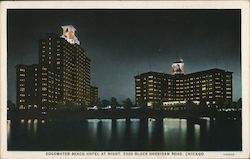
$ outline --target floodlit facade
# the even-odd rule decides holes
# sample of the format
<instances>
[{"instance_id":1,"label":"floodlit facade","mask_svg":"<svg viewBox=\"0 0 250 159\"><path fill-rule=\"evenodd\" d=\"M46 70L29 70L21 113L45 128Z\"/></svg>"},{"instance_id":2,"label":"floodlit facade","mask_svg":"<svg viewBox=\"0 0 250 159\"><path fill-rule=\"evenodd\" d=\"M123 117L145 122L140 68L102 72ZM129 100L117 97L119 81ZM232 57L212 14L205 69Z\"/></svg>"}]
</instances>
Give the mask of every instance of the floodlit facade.
<instances>
[{"instance_id":1,"label":"floodlit facade","mask_svg":"<svg viewBox=\"0 0 250 159\"><path fill-rule=\"evenodd\" d=\"M38 89L38 95L39 97L37 101L39 108L44 109L54 109L57 103L64 103L82 105L86 106L90 104L90 64L91 60L87 57L84 49L79 45L80 43L75 35L75 29L71 26L63 26L63 35L60 37L54 34L49 34L46 38L39 40L39 64L35 65L39 71L37 72L38 88L29 85L25 85L26 93L30 94L32 92L28 92L27 87L33 90ZM33 66L17 65L17 80L21 78L21 71L22 67L28 70L33 69ZM20 109L26 109L29 107L25 106L29 103L29 99L25 97L25 103L23 104L19 103L18 105ZM32 81L34 77L34 73L30 73L25 76ZM21 100L21 94L17 92L17 100ZM17 83L17 88L19 88L21 84Z\"/></svg>"},{"instance_id":2,"label":"floodlit facade","mask_svg":"<svg viewBox=\"0 0 250 159\"><path fill-rule=\"evenodd\" d=\"M41 95L40 97L41 91L41 78L38 76L41 74L41 70L39 66L40 65L35 64L31 65L22 65L22 64L16 66L16 72L17 76L16 83L16 93L17 99L16 97L16 102L20 110L21 109L28 109L39 108L41 104Z\"/></svg>"},{"instance_id":3,"label":"floodlit facade","mask_svg":"<svg viewBox=\"0 0 250 159\"><path fill-rule=\"evenodd\" d=\"M166 74L155 72L149 72L145 73L135 76L135 86L136 104L139 105L147 106L151 106L162 103L162 99L165 97L166 79Z\"/></svg>"},{"instance_id":4,"label":"floodlit facade","mask_svg":"<svg viewBox=\"0 0 250 159\"><path fill-rule=\"evenodd\" d=\"M187 74L181 73L171 75L162 73L152 72L145 73L135 76L135 96L136 104L140 106L145 105L149 106L158 105L163 105L167 106L185 104L188 100L198 105L200 102L204 102L208 105L216 105L223 102L227 101L232 102L232 72L227 71L219 69L211 69L204 71Z\"/></svg>"}]
</instances>

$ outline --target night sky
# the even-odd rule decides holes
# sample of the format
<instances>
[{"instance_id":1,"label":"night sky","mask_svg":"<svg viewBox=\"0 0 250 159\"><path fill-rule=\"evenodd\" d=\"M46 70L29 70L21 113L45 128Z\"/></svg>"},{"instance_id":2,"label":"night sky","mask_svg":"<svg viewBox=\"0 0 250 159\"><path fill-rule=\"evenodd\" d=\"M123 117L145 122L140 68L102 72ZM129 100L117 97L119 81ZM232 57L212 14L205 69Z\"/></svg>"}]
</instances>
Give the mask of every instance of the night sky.
<instances>
[{"instance_id":1,"label":"night sky","mask_svg":"<svg viewBox=\"0 0 250 159\"><path fill-rule=\"evenodd\" d=\"M240 10L8 10L8 99L16 102L16 71L15 66L18 64L31 64L38 63L38 40L45 37L47 33L56 33L61 36L62 31L60 26L69 24L74 26L77 30L77 36L91 61L91 79L92 85L98 86L101 99L110 99L113 95L120 101L128 97L134 101L134 76L148 71L155 71L167 73L171 73L171 64L181 58L184 60L186 72L189 73L215 68L225 69L233 72L233 100L238 100L241 96L241 78L240 19Z\"/></svg>"}]
</instances>

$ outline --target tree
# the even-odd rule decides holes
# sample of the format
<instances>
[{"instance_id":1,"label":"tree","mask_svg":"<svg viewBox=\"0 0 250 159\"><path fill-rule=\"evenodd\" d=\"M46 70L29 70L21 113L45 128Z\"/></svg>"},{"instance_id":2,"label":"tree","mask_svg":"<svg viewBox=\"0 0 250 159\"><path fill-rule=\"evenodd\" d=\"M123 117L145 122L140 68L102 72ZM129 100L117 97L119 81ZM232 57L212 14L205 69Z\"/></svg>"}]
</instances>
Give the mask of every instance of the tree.
<instances>
[{"instance_id":1,"label":"tree","mask_svg":"<svg viewBox=\"0 0 250 159\"><path fill-rule=\"evenodd\" d=\"M242 108L242 98L239 98L237 102L236 107L238 110Z\"/></svg>"},{"instance_id":2,"label":"tree","mask_svg":"<svg viewBox=\"0 0 250 159\"><path fill-rule=\"evenodd\" d=\"M7 100L7 106L8 110L12 110L10 111L15 110L17 109L15 105L11 100Z\"/></svg>"},{"instance_id":3,"label":"tree","mask_svg":"<svg viewBox=\"0 0 250 159\"><path fill-rule=\"evenodd\" d=\"M205 99L202 99L199 104L199 108L202 110L205 110L208 106Z\"/></svg>"},{"instance_id":4,"label":"tree","mask_svg":"<svg viewBox=\"0 0 250 159\"><path fill-rule=\"evenodd\" d=\"M73 102L69 102L68 104L67 102L67 107L68 107L70 111L80 111L81 109L81 105L77 104Z\"/></svg>"},{"instance_id":5,"label":"tree","mask_svg":"<svg viewBox=\"0 0 250 159\"><path fill-rule=\"evenodd\" d=\"M223 99L220 99L216 101L216 102L217 107L215 108L223 107L223 106L225 102Z\"/></svg>"},{"instance_id":6,"label":"tree","mask_svg":"<svg viewBox=\"0 0 250 159\"><path fill-rule=\"evenodd\" d=\"M111 104L110 103L108 100L107 100L105 99L101 101L101 107L106 107Z\"/></svg>"},{"instance_id":7,"label":"tree","mask_svg":"<svg viewBox=\"0 0 250 159\"><path fill-rule=\"evenodd\" d=\"M133 103L132 103L130 98L127 98L127 99L123 101L123 106L124 104L125 109L130 109L132 107Z\"/></svg>"},{"instance_id":8,"label":"tree","mask_svg":"<svg viewBox=\"0 0 250 159\"><path fill-rule=\"evenodd\" d=\"M117 109L115 108L119 105L116 98L114 97L112 97L110 101L111 109Z\"/></svg>"},{"instance_id":9,"label":"tree","mask_svg":"<svg viewBox=\"0 0 250 159\"><path fill-rule=\"evenodd\" d=\"M240 99L237 101L237 108L242 108L242 98L238 98Z\"/></svg>"},{"instance_id":10,"label":"tree","mask_svg":"<svg viewBox=\"0 0 250 159\"><path fill-rule=\"evenodd\" d=\"M96 105L99 109L102 105L102 103L99 97L96 102Z\"/></svg>"},{"instance_id":11,"label":"tree","mask_svg":"<svg viewBox=\"0 0 250 159\"><path fill-rule=\"evenodd\" d=\"M153 110L160 110L161 104L162 106L161 102L155 102L153 105Z\"/></svg>"},{"instance_id":12,"label":"tree","mask_svg":"<svg viewBox=\"0 0 250 159\"><path fill-rule=\"evenodd\" d=\"M64 111L67 110L67 104L66 106L65 102L61 101L59 101L55 106L56 109L60 111Z\"/></svg>"},{"instance_id":13,"label":"tree","mask_svg":"<svg viewBox=\"0 0 250 159\"><path fill-rule=\"evenodd\" d=\"M147 107L147 102L141 97L138 102L138 105L137 106L141 107L145 108L143 107Z\"/></svg>"}]
</instances>

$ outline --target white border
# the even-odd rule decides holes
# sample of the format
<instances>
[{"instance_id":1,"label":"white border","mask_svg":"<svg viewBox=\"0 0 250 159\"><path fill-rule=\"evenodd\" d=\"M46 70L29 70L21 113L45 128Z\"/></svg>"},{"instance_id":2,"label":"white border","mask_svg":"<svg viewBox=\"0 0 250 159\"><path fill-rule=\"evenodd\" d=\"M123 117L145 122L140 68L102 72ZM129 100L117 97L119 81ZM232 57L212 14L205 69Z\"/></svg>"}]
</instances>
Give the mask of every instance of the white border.
<instances>
[{"instance_id":1,"label":"white border","mask_svg":"<svg viewBox=\"0 0 250 159\"><path fill-rule=\"evenodd\" d=\"M65 1L61 2L57 1L37 1L23 2L25 1L0 2L1 19L0 31L1 29L0 58L0 65L1 69L0 80L0 90L1 88L0 96L1 108L0 106L1 116L1 154L0 158L6 159L9 158L28 159L47 158L89 158L93 159L100 158L131 158L131 156L109 156L105 155L101 156L46 156L44 152L33 152L7 151L7 115L6 111L7 95L7 18L7 9L241 9L242 30L241 34L242 38L242 84L243 114L242 118L243 132L242 136L243 138L243 152L233 152L234 156L228 156L224 154L227 152L218 152L214 151L210 152L206 151L204 156L135 156L133 158L143 159L148 158L156 159L157 158L225 158L250 158L249 149L249 141L250 143L249 134L250 131L249 126L249 110L250 103L249 99L250 95L249 90L249 83L250 67L249 63L250 59L249 53L250 49L249 44L249 1L243 0L242 1L238 0L239 1L168 1L105 1Z\"/></svg>"}]
</instances>

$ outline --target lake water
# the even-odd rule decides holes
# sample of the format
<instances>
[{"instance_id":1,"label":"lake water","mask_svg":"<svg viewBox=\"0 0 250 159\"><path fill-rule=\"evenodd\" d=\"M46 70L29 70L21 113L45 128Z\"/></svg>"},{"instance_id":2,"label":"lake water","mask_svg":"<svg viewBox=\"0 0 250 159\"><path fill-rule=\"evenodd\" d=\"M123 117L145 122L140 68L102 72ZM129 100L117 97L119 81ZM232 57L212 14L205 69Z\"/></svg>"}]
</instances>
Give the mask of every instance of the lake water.
<instances>
[{"instance_id":1,"label":"lake water","mask_svg":"<svg viewBox=\"0 0 250 159\"><path fill-rule=\"evenodd\" d=\"M184 119L176 119L166 118L161 121L157 121L153 119L146 120L134 119L127 120L123 119L118 119L114 120L108 119L93 119L78 121L47 121L29 120L7 121L8 146L8 150L44 150L48 151L63 150L75 151L122 150L135 150L148 151L152 150L165 151L241 151L242 147L241 146L241 121L237 120L220 121L207 119L202 119L199 123Z\"/></svg>"}]
</instances>

